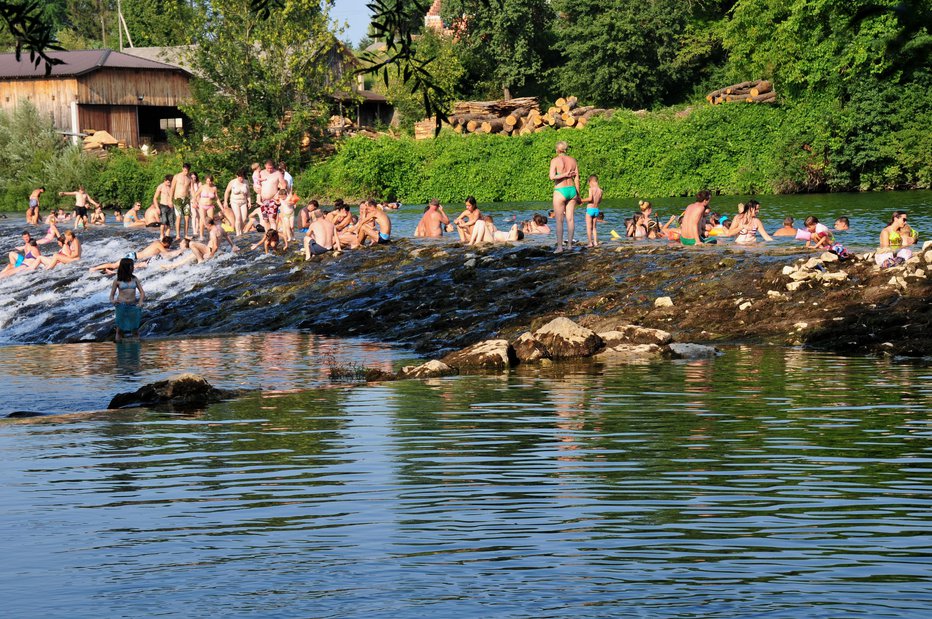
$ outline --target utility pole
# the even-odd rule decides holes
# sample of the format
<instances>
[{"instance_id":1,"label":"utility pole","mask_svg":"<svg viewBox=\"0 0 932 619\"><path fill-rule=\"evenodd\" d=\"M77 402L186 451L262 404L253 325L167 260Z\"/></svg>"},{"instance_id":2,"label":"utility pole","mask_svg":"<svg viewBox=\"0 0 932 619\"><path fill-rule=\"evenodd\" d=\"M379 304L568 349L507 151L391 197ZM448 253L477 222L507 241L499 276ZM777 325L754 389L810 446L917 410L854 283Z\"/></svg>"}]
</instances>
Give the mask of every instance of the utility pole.
<instances>
[{"instance_id":1,"label":"utility pole","mask_svg":"<svg viewBox=\"0 0 932 619\"><path fill-rule=\"evenodd\" d=\"M123 40L122 17L121 0L117 0L118 25L119 37L119 51L123 51Z\"/></svg>"}]
</instances>

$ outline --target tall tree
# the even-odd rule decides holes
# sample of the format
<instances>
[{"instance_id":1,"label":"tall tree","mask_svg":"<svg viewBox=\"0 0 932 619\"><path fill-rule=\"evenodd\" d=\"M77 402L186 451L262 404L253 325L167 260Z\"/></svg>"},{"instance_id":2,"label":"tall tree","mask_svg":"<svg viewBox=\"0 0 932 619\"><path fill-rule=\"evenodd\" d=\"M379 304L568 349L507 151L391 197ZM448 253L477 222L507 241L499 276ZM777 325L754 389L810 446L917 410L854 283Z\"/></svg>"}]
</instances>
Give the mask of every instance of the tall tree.
<instances>
[{"instance_id":1,"label":"tall tree","mask_svg":"<svg viewBox=\"0 0 932 619\"><path fill-rule=\"evenodd\" d=\"M555 91L566 94L573 94L599 105L622 105L630 107L647 107L680 99L701 70L715 58L717 44L715 38L691 28L695 20L705 16L694 16L694 11L715 13L717 8L705 3L691 3L671 0L557 0L554 5L558 13L555 28L563 60L551 73Z\"/></svg>"},{"instance_id":2,"label":"tall tree","mask_svg":"<svg viewBox=\"0 0 932 619\"><path fill-rule=\"evenodd\" d=\"M329 30L328 3L323 5L315 0L284 0L266 17L250 12L250 0L212 0L210 12L202 27L197 30L191 58L196 76L192 84L194 103L184 109L194 121L197 134L208 140L208 150L222 154L237 152L248 158L269 157L298 159L303 135L316 129L328 112L332 94L349 91L354 67L351 55Z\"/></svg>"},{"instance_id":3,"label":"tall tree","mask_svg":"<svg viewBox=\"0 0 932 619\"><path fill-rule=\"evenodd\" d=\"M450 25L459 38L459 43L466 53L464 63L478 81L492 85L509 98L514 91L538 80L542 74L552 42L550 34L554 15L550 0L446 0L441 7L444 23Z\"/></svg>"}]
</instances>

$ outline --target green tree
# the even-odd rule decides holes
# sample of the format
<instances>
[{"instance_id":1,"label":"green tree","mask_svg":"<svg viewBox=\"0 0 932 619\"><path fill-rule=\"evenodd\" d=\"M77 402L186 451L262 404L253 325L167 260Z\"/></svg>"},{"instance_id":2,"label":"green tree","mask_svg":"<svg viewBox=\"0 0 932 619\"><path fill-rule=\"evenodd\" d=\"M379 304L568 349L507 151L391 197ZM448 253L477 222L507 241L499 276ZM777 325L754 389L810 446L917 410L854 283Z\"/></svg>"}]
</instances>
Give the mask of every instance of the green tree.
<instances>
[{"instance_id":1,"label":"green tree","mask_svg":"<svg viewBox=\"0 0 932 619\"><path fill-rule=\"evenodd\" d=\"M208 6L199 0L149 0L132 2L125 0L122 3L123 14L135 46L168 46L189 44L198 26L206 17Z\"/></svg>"},{"instance_id":2,"label":"green tree","mask_svg":"<svg viewBox=\"0 0 932 619\"><path fill-rule=\"evenodd\" d=\"M546 0L449 0L442 4L443 21L456 31L463 54L463 62L480 88L485 84L509 97L513 92L537 81L547 67L546 61L552 48L551 30L554 12L550 2Z\"/></svg>"},{"instance_id":3,"label":"green tree","mask_svg":"<svg viewBox=\"0 0 932 619\"><path fill-rule=\"evenodd\" d=\"M559 16L554 29L565 60L552 71L555 90L562 94L574 94L587 101L606 106L648 107L661 103L669 103L683 98L683 85L693 82L704 66L715 58L716 42L712 37L704 36L691 27L694 22L693 7L678 0L654 0L647 2L636 0L559 0L554 4Z\"/></svg>"},{"instance_id":4,"label":"green tree","mask_svg":"<svg viewBox=\"0 0 932 619\"><path fill-rule=\"evenodd\" d=\"M301 145L306 133L315 133L328 113L333 93L349 91L353 68L351 55L328 29L328 4L322 6L317 0L285 0L267 18L250 12L250 0L213 0L208 18L196 33L191 59L196 75L192 83L193 103L183 109L194 121L196 136L191 144L215 160L205 167L226 169L253 159L269 157L282 158L297 163L301 157ZM230 161L238 157L238 164Z\"/></svg>"}]
</instances>

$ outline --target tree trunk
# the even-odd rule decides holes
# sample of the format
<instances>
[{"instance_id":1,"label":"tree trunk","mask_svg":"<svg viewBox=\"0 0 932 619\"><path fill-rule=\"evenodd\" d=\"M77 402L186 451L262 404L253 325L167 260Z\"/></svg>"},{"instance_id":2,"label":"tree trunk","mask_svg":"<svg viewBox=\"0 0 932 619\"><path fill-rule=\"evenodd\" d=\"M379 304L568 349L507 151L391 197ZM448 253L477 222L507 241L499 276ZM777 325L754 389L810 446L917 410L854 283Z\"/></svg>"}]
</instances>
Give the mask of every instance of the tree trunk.
<instances>
[{"instance_id":1,"label":"tree trunk","mask_svg":"<svg viewBox=\"0 0 932 619\"><path fill-rule=\"evenodd\" d=\"M512 99L512 98L509 86L504 86L503 91L503 99L507 101Z\"/></svg>"},{"instance_id":2,"label":"tree trunk","mask_svg":"<svg viewBox=\"0 0 932 619\"><path fill-rule=\"evenodd\" d=\"M747 96L744 100L749 103L768 103L776 101L776 93L772 91L756 96Z\"/></svg>"}]
</instances>

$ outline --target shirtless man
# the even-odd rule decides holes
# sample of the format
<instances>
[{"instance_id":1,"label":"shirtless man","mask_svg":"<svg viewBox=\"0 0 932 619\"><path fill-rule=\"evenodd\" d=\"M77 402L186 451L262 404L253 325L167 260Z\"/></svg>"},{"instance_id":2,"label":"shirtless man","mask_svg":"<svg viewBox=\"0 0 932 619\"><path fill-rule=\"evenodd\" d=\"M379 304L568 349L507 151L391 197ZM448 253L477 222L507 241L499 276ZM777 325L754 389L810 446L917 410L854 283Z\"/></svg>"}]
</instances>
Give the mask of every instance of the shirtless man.
<instances>
[{"instance_id":1,"label":"shirtless man","mask_svg":"<svg viewBox=\"0 0 932 619\"><path fill-rule=\"evenodd\" d=\"M145 261L156 256L160 256L166 258L170 258L177 254L169 251L174 241L173 237L163 237L161 240L151 242L146 248L138 252L131 252L124 257L134 260L135 268L141 268L147 265ZM112 272L116 272L119 266L119 261L102 264L89 268L89 272L103 271Z\"/></svg>"},{"instance_id":2,"label":"shirtless man","mask_svg":"<svg viewBox=\"0 0 932 619\"><path fill-rule=\"evenodd\" d=\"M443 227L450 223L448 216L443 212L443 208L438 199L431 199L427 210L422 217L417 227L416 236L421 236L431 238L438 238L442 237Z\"/></svg>"},{"instance_id":3,"label":"shirtless man","mask_svg":"<svg viewBox=\"0 0 932 619\"><path fill-rule=\"evenodd\" d=\"M58 196L75 196L75 202L73 230L80 226L86 228L88 223L88 215L87 204L89 203L99 207L99 203L90 197L82 184L76 191L68 192L59 192Z\"/></svg>"},{"instance_id":4,"label":"shirtless man","mask_svg":"<svg viewBox=\"0 0 932 619\"><path fill-rule=\"evenodd\" d=\"M456 225L461 242L465 243L469 243L472 233L473 227L482 215L477 207L477 203L474 197L470 196L466 198L465 205L466 209L452 222Z\"/></svg>"},{"instance_id":5,"label":"shirtless man","mask_svg":"<svg viewBox=\"0 0 932 619\"><path fill-rule=\"evenodd\" d=\"M38 225L40 218L40 197L45 190L43 186L34 190L29 197L29 206L26 213L26 220L28 224Z\"/></svg>"},{"instance_id":6,"label":"shirtless man","mask_svg":"<svg viewBox=\"0 0 932 619\"><path fill-rule=\"evenodd\" d=\"M334 204L334 209L332 212L333 217L332 220L338 232L341 232L351 225L352 221L352 214L350 208L341 199L337 199ZM362 205L360 205L360 209L362 209Z\"/></svg>"},{"instance_id":7,"label":"shirtless man","mask_svg":"<svg viewBox=\"0 0 932 619\"><path fill-rule=\"evenodd\" d=\"M208 241L206 245L198 242L192 242L190 247L192 253L196 256L198 264L212 258L219 251L221 239L227 241L231 248L231 253L238 251L238 249L228 234L223 228L218 220L214 218L210 218L205 221L205 224L208 228Z\"/></svg>"},{"instance_id":8,"label":"shirtless man","mask_svg":"<svg viewBox=\"0 0 932 619\"><path fill-rule=\"evenodd\" d=\"M143 218L146 228L159 228L162 226L160 222L161 218L160 207L156 204L150 204L144 213Z\"/></svg>"},{"instance_id":9,"label":"shirtless man","mask_svg":"<svg viewBox=\"0 0 932 619\"><path fill-rule=\"evenodd\" d=\"M310 215L312 220L304 240L304 254L306 260L310 260L312 255L320 255L334 250L341 251L342 247L335 227L319 210L314 212Z\"/></svg>"},{"instance_id":10,"label":"shirtless man","mask_svg":"<svg viewBox=\"0 0 932 619\"><path fill-rule=\"evenodd\" d=\"M700 222L703 218L705 211L709 204L711 196L709 190L701 190L696 197L696 202L691 204L685 209L680 227L680 244L687 246L692 246L702 242L702 236L700 233Z\"/></svg>"},{"instance_id":11,"label":"shirtless man","mask_svg":"<svg viewBox=\"0 0 932 619\"><path fill-rule=\"evenodd\" d=\"M165 175L162 183L158 186L153 195L152 204L158 206L160 217L160 237L170 236L173 228L178 229L174 208L172 202L172 175Z\"/></svg>"},{"instance_id":12,"label":"shirtless man","mask_svg":"<svg viewBox=\"0 0 932 619\"><path fill-rule=\"evenodd\" d=\"M262 224L268 229L277 229L279 205L274 202L280 191L287 188L284 177L280 171L276 169L273 161L269 159L265 163L264 169L260 170L257 176L257 184L253 187L258 196L258 203L262 209Z\"/></svg>"},{"instance_id":13,"label":"shirtless man","mask_svg":"<svg viewBox=\"0 0 932 619\"><path fill-rule=\"evenodd\" d=\"M186 237L191 214L190 190L191 188L191 165L185 162L182 167L182 171L174 175L171 179L170 187L171 203L174 211L175 221L175 236L178 238L183 238L181 233L183 232ZM193 222L192 224L192 234L193 232Z\"/></svg>"},{"instance_id":14,"label":"shirtless man","mask_svg":"<svg viewBox=\"0 0 932 619\"><path fill-rule=\"evenodd\" d=\"M571 246L575 230L574 223L574 208L578 204L580 196L578 162L565 153L569 147L565 141L559 141L555 147L557 156L551 159L549 177L555 184L553 196L554 217L556 221L556 229L557 243L555 253L563 253L563 234L565 221L567 232L567 244Z\"/></svg>"},{"instance_id":15,"label":"shirtless man","mask_svg":"<svg viewBox=\"0 0 932 619\"><path fill-rule=\"evenodd\" d=\"M370 200L365 211L360 206L360 216L357 226L357 240L358 244L362 244L365 238L369 239L371 245L384 244L389 244L391 236L391 221L385 212L381 209L373 205ZM379 226L377 231L373 224Z\"/></svg>"}]
</instances>

